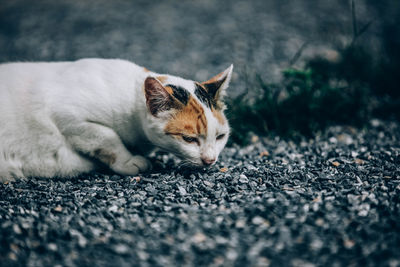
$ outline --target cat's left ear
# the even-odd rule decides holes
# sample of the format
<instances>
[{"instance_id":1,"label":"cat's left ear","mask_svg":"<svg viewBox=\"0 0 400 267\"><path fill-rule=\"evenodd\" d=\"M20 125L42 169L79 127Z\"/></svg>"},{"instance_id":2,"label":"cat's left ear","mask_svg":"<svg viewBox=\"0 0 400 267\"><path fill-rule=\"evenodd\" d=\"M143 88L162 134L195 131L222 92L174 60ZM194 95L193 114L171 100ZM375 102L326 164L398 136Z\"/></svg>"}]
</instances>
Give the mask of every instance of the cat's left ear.
<instances>
[{"instance_id":1,"label":"cat's left ear","mask_svg":"<svg viewBox=\"0 0 400 267\"><path fill-rule=\"evenodd\" d=\"M144 87L146 99L146 104L151 114L157 118L160 113L174 109L180 109L184 105L175 99L167 89L167 88L162 85L156 78L151 77L147 77L144 83Z\"/></svg>"},{"instance_id":2,"label":"cat's left ear","mask_svg":"<svg viewBox=\"0 0 400 267\"><path fill-rule=\"evenodd\" d=\"M233 64L231 64L227 69L215 76L210 79L209 80L202 83L201 84L206 88L207 92L212 99L217 103L219 102L226 93L226 88L228 88L232 75L233 68Z\"/></svg>"}]
</instances>

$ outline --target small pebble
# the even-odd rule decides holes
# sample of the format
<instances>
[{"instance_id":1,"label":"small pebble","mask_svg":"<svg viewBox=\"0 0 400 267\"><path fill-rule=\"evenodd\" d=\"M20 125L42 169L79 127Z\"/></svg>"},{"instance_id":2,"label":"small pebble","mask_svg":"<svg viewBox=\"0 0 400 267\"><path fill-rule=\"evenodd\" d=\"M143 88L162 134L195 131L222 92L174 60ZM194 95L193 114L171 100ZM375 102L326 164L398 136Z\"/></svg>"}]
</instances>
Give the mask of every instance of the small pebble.
<instances>
[{"instance_id":1,"label":"small pebble","mask_svg":"<svg viewBox=\"0 0 400 267\"><path fill-rule=\"evenodd\" d=\"M400 154L396 141L400 139L400 124L383 122L385 134L381 135L382 127L351 131L339 126L332 127L312 138L307 138L297 143L277 137L265 137L247 147L232 146L225 149L218 157L226 172L214 167L202 170L181 168L178 159L159 152L152 155L164 164L158 169L135 177L92 173L69 179L22 179L8 184L0 183L0 227L2 266L48 266L73 266L85 263L89 259L94 266L140 266L213 265L232 266L238 264L252 266L284 265L297 266L343 266L364 264L389 266L396 262L399 235L393 227L398 212L399 176L397 160ZM262 155L266 151L272 151L270 155Z\"/></svg>"},{"instance_id":2,"label":"small pebble","mask_svg":"<svg viewBox=\"0 0 400 267\"><path fill-rule=\"evenodd\" d=\"M245 175L241 174L240 176L239 174L239 182L242 183L248 183L249 181L249 180Z\"/></svg>"}]
</instances>

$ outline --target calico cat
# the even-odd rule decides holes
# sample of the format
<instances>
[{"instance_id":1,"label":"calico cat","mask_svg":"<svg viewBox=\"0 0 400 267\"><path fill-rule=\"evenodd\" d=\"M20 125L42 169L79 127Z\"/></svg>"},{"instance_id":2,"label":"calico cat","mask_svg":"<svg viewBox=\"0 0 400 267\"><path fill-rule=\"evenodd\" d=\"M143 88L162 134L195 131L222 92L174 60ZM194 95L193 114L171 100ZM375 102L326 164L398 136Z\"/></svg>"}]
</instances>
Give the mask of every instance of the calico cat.
<instances>
[{"instance_id":1,"label":"calico cat","mask_svg":"<svg viewBox=\"0 0 400 267\"><path fill-rule=\"evenodd\" d=\"M194 165L201 166L209 166L215 163L229 136L229 125L223 112L225 108L222 100L232 76L232 66L209 80L201 83L170 75L157 74L128 61L113 59L84 59L73 62L41 63L9 63L0 65L0 181L7 181L23 177L71 177L95 170L103 164L116 173L123 175L135 175L150 168L150 163L144 156L155 148L171 152Z\"/></svg>"}]
</instances>

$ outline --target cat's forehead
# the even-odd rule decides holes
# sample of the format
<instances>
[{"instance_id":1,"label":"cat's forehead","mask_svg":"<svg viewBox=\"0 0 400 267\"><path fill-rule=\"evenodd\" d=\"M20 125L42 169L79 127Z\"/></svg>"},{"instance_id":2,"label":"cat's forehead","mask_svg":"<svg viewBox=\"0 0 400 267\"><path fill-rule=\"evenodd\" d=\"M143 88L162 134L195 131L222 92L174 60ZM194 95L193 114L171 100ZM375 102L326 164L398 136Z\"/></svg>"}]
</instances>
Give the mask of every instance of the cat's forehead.
<instances>
[{"instance_id":1,"label":"cat's forehead","mask_svg":"<svg viewBox=\"0 0 400 267\"><path fill-rule=\"evenodd\" d=\"M184 79L176 76L168 75L160 75L156 77L164 86L167 85L172 85L176 87L180 87L180 88L184 89L190 93L194 93L195 87L195 82L193 81Z\"/></svg>"},{"instance_id":2,"label":"cat's forehead","mask_svg":"<svg viewBox=\"0 0 400 267\"><path fill-rule=\"evenodd\" d=\"M177 112L166 124L164 131L168 134L178 136L182 134L187 135L208 136L212 131L213 135L221 128L228 127L225 116L221 110L218 110L208 104L207 100L199 96L198 91L199 83L168 75L166 76L157 77L163 84L168 92L182 103L185 106Z\"/></svg>"},{"instance_id":3,"label":"cat's forehead","mask_svg":"<svg viewBox=\"0 0 400 267\"><path fill-rule=\"evenodd\" d=\"M169 119L164 129L165 133L170 135L179 137L181 135L211 137L218 134L218 132L223 132L228 126L224 115L221 111L213 110L206 108L195 98L190 94L187 101L186 105Z\"/></svg>"},{"instance_id":4,"label":"cat's forehead","mask_svg":"<svg viewBox=\"0 0 400 267\"><path fill-rule=\"evenodd\" d=\"M220 112L221 114L220 108L214 100L209 94L208 96L207 90L201 83L190 80L188 80L178 77L170 75L161 75L156 78L168 89L169 93L175 96L179 100L185 104L188 100L189 94L196 99L203 108L209 109L221 119ZM218 120L221 122L222 124L222 120Z\"/></svg>"}]
</instances>

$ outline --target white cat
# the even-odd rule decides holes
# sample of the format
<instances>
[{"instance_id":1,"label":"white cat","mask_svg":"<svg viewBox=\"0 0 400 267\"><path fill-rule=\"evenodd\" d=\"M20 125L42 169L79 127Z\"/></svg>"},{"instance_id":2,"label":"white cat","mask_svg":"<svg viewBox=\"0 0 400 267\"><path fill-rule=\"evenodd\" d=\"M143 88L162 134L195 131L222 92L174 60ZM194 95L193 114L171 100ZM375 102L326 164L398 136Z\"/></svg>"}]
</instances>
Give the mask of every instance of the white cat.
<instances>
[{"instance_id":1,"label":"white cat","mask_svg":"<svg viewBox=\"0 0 400 267\"><path fill-rule=\"evenodd\" d=\"M169 75L157 74L125 60L83 59L75 62L41 63L9 63L0 65L0 181L7 181L23 177L70 177L94 170L104 164L116 173L124 175L135 175L150 168L150 164L144 156L155 147L172 153L197 166L208 166L215 163L229 136L229 125L223 113L224 107L222 98L231 79L232 66L206 82L200 83Z\"/></svg>"}]
</instances>

